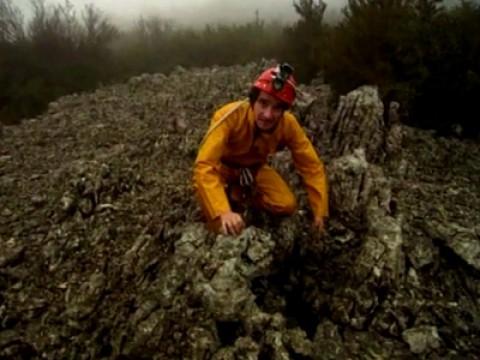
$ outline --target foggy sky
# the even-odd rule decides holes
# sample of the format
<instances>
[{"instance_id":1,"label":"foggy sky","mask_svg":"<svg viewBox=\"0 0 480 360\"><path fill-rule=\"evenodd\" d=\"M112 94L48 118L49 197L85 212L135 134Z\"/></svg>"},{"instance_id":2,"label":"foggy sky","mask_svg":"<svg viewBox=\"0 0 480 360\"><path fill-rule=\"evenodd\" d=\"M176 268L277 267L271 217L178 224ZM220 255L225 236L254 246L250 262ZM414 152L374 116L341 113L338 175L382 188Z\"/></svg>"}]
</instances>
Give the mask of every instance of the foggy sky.
<instances>
[{"instance_id":1,"label":"foggy sky","mask_svg":"<svg viewBox=\"0 0 480 360\"><path fill-rule=\"evenodd\" d=\"M92 3L106 15L110 17L115 24L119 25L130 24L136 21L141 16L157 15L166 19L173 19L177 24L197 26L207 23L240 23L254 19L255 12L258 8L260 18L267 21L278 20L285 22L291 22L298 18L292 5L294 0L93 0L69 0L79 12L87 4ZM327 6L327 13L338 13L338 9L345 4L347 0L326 0ZM14 3L20 6L28 14L28 0L16 0ZM63 3L63 0L46 0L46 4L54 4Z\"/></svg>"}]
</instances>

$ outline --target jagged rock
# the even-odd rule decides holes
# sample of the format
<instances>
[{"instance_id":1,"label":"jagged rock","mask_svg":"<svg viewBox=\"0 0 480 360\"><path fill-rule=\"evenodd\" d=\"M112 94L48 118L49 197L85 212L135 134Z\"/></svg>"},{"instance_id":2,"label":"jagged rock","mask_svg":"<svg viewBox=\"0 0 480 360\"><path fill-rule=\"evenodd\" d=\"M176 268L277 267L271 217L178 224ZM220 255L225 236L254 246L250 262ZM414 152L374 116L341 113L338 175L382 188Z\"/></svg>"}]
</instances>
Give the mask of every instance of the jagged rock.
<instances>
[{"instance_id":1,"label":"jagged rock","mask_svg":"<svg viewBox=\"0 0 480 360\"><path fill-rule=\"evenodd\" d=\"M176 245L176 252L190 261L195 262L194 257L202 257L197 260L201 262L200 268L205 269L206 273L200 272L195 275L195 280L192 291L199 296L206 310L210 312L214 319L221 321L237 321L242 319L244 313L249 311L254 305L254 296L250 289L249 282L255 276L261 276L263 271L268 271L269 266L273 259L272 254L274 243L268 234L264 234L252 228L247 228L240 237L220 236L215 241L211 249L202 249L201 239L207 236L206 232L193 237L188 229Z\"/></svg>"},{"instance_id":2,"label":"jagged rock","mask_svg":"<svg viewBox=\"0 0 480 360\"><path fill-rule=\"evenodd\" d=\"M295 109L299 117L302 121L309 113L314 103L319 100L316 96L310 93L300 84L296 89L297 96L295 102Z\"/></svg>"},{"instance_id":3,"label":"jagged rock","mask_svg":"<svg viewBox=\"0 0 480 360\"><path fill-rule=\"evenodd\" d=\"M208 234L198 221L202 217L191 188L191 166L213 110L225 102L245 97L252 79L270 62L190 70L180 68L168 75L150 74L84 94L75 94L58 99L35 121L5 127L0 150L0 243L4 251L0 257L0 358L150 358L154 359L359 358L407 358L425 356L469 358L480 352L478 250L480 191L480 148L477 142L433 137L431 132L412 129L395 122L398 107L392 103L386 127L382 124L379 99L373 88L362 88L344 98L335 114L328 84L299 87L307 94L294 110L326 163L330 181L331 213L325 238L312 231L309 205L300 179L294 172L288 150L273 157L271 162L287 180L298 198L299 212L286 220L272 219L261 213L247 212L248 230L238 238Z\"/></svg>"},{"instance_id":4,"label":"jagged rock","mask_svg":"<svg viewBox=\"0 0 480 360\"><path fill-rule=\"evenodd\" d=\"M452 250L468 264L480 271L480 235L477 229L473 228L465 228L455 223L449 223L445 224L439 223L434 223L429 229L429 234L432 238L442 240L448 248Z\"/></svg>"},{"instance_id":5,"label":"jagged rock","mask_svg":"<svg viewBox=\"0 0 480 360\"><path fill-rule=\"evenodd\" d=\"M328 169L330 189L330 203L332 209L345 226L358 230L367 228L366 212L372 185L371 179L368 175L368 163L365 157L365 153L362 149L358 149L354 154L339 158L334 161L329 165Z\"/></svg>"},{"instance_id":6,"label":"jagged rock","mask_svg":"<svg viewBox=\"0 0 480 360\"><path fill-rule=\"evenodd\" d=\"M74 289L68 288L65 295L66 307L66 315L74 321L76 320L80 320L90 315L100 303L102 299L105 286L105 275L99 272L95 272L89 277L87 281Z\"/></svg>"},{"instance_id":7,"label":"jagged rock","mask_svg":"<svg viewBox=\"0 0 480 360\"><path fill-rule=\"evenodd\" d=\"M258 344L254 342L251 338L247 337L239 337L235 342L234 346L224 348L215 353L212 359L215 360L233 360L237 359L254 360L259 358L260 353L260 349Z\"/></svg>"},{"instance_id":8,"label":"jagged rock","mask_svg":"<svg viewBox=\"0 0 480 360\"><path fill-rule=\"evenodd\" d=\"M309 340L305 331L298 328L296 328L287 331L285 335L283 335L283 339L288 349L291 349L297 356L310 357L313 355L312 342Z\"/></svg>"},{"instance_id":9,"label":"jagged rock","mask_svg":"<svg viewBox=\"0 0 480 360\"><path fill-rule=\"evenodd\" d=\"M209 235L204 229L202 225L193 228L184 230L182 238L175 243L177 262L182 263L187 260L196 267L193 275L192 297L198 297L203 304L203 307L214 320L222 322L238 322L248 336L264 333L259 342L265 346L271 346L274 350L274 358L285 358L285 345L297 353L305 355L310 354L309 344L304 333L299 329L286 330L284 320L274 319L280 315L270 315L261 311L255 303L255 296L251 289L251 281L258 277L267 275L274 270L273 266L275 242L268 233L251 227L246 229L243 234L237 237L218 235L213 242L208 241ZM255 345L253 351L257 351L263 346Z\"/></svg>"},{"instance_id":10,"label":"jagged rock","mask_svg":"<svg viewBox=\"0 0 480 360\"><path fill-rule=\"evenodd\" d=\"M420 354L440 347L440 338L436 326L421 326L419 327L406 330L402 333L403 340L408 343L411 351L415 354Z\"/></svg>"},{"instance_id":11,"label":"jagged rock","mask_svg":"<svg viewBox=\"0 0 480 360\"><path fill-rule=\"evenodd\" d=\"M7 243L7 247L4 247L3 252L0 256L0 268L13 265L21 261L25 253L25 249L26 249L25 245L17 244L14 242L10 242L10 244Z\"/></svg>"},{"instance_id":12,"label":"jagged rock","mask_svg":"<svg viewBox=\"0 0 480 360\"><path fill-rule=\"evenodd\" d=\"M318 325L315 333L315 337L313 343L313 359L337 359L346 357L343 341L341 336L337 324L336 326L332 321L327 320Z\"/></svg>"},{"instance_id":13,"label":"jagged rock","mask_svg":"<svg viewBox=\"0 0 480 360\"><path fill-rule=\"evenodd\" d=\"M401 152L402 148L402 143L404 136L404 129L401 123L400 116L398 112L400 105L398 102L392 102L389 104L388 121L388 127L387 134L385 140L385 149L386 153L389 157L393 157Z\"/></svg>"},{"instance_id":14,"label":"jagged rock","mask_svg":"<svg viewBox=\"0 0 480 360\"><path fill-rule=\"evenodd\" d=\"M367 161L374 162L383 160L383 146L385 135L385 126L383 118L383 113L384 109L383 104L379 96L377 87L373 86L363 86L341 97L337 110L328 128L321 130L328 133L330 138L330 143L335 157L350 154L356 149L362 147L365 151Z\"/></svg>"},{"instance_id":15,"label":"jagged rock","mask_svg":"<svg viewBox=\"0 0 480 360\"><path fill-rule=\"evenodd\" d=\"M374 314L382 296L400 286L405 272L405 257L403 251L403 241L400 221L390 216L389 204L391 200L391 196L388 183L381 169L367 163L363 149L357 149L354 153L335 160L329 165L329 172L331 176L331 203L343 225L364 233L361 242L361 247L351 265L350 273L345 282L336 288L334 297L335 301L331 306L333 319L340 323L349 324L356 329L363 329L368 319Z\"/></svg>"},{"instance_id":16,"label":"jagged rock","mask_svg":"<svg viewBox=\"0 0 480 360\"><path fill-rule=\"evenodd\" d=\"M377 86L363 86L341 97L335 113L330 110L331 98L331 90L328 85L316 86L311 96L316 99L306 116L305 125L314 135L314 142L322 155L327 159L335 158L352 153L358 148L363 148L368 161L374 163L383 163L388 156L388 161L398 163L402 158L402 144L405 130L401 123L399 112L400 104L396 102L390 102L389 107L387 122L383 118L384 106L379 96Z\"/></svg>"},{"instance_id":17,"label":"jagged rock","mask_svg":"<svg viewBox=\"0 0 480 360\"><path fill-rule=\"evenodd\" d=\"M375 198L376 203L386 214L390 213L390 206L391 198L390 187L388 181L384 176L380 168L372 166L367 162L365 153L363 149L359 148L350 155L335 159L328 167L328 171L330 184L330 200L332 209L343 222L343 224L357 230L368 228L368 207L373 198Z\"/></svg>"},{"instance_id":18,"label":"jagged rock","mask_svg":"<svg viewBox=\"0 0 480 360\"><path fill-rule=\"evenodd\" d=\"M309 352L309 343L301 329L288 329L282 315L265 313L257 305L250 285L255 278L268 275L274 271L273 262L274 258L275 242L267 232L251 227L247 229L238 237L220 235L216 236L206 231L203 224L193 224L181 229L181 236L174 244L174 254L170 258L161 278L151 285L149 291L155 294L155 301L145 299L131 322L135 327L134 333L138 335L128 342L126 354L133 355L146 345L147 339L168 336L160 326L160 321L166 322L174 316L184 313L192 322L196 321L198 332L205 335L189 335L184 352L198 355L210 354L219 359L230 358L236 354L257 354L265 347L275 346L274 352L280 354L286 353L285 346L300 354ZM245 336L236 339L234 346L222 346L223 339L229 326ZM126 254L126 259L132 259L133 254L146 245L144 240L138 242ZM189 314L189 304L201 304L201 317L196 319L195 313ZM255 335L256 341L250 339Z\"/></svg>"}]
</instances>

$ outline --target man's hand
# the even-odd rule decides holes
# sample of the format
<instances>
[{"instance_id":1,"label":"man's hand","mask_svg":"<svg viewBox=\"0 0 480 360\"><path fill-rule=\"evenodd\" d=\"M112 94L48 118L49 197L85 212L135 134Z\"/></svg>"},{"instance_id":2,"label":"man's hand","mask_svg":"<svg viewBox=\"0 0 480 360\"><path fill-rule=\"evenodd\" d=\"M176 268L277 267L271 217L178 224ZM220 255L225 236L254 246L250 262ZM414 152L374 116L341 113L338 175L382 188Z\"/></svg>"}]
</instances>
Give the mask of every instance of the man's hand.
<instances>
[{"instance_id":1,"label":"man's hand","mask_svg":"<svg viewBox=\"0 0 480 360\"><path fill-rule=\"evenodd\" d=\"M222 233L226 235L238 235L242 232L245 227L245 224L240 214L230 211L220 215L221 229Z\"/></svg>"}]
</instances>

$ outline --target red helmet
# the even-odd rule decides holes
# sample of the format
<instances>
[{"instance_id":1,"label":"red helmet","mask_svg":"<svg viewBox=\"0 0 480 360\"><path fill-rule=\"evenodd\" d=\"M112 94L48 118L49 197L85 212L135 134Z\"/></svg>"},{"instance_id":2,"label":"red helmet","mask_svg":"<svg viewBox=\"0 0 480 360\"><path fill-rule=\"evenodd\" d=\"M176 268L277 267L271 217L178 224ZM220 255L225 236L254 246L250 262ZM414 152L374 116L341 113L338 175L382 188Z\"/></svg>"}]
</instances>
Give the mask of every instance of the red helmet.
<instances>
[{"instance_id":1,"label":"red helmet","mask_svg":"<svg viewBox=\"0 0 480 360\"><path fill-rule=\"evenodd\" d=\"M295 100L296 91L295 93L296 83L293 75L293 67L285 63L271 68L264 71L255 81L253 85L256 88L269 94L286 103L290 108Z\"/></svg>"}]
</instances>

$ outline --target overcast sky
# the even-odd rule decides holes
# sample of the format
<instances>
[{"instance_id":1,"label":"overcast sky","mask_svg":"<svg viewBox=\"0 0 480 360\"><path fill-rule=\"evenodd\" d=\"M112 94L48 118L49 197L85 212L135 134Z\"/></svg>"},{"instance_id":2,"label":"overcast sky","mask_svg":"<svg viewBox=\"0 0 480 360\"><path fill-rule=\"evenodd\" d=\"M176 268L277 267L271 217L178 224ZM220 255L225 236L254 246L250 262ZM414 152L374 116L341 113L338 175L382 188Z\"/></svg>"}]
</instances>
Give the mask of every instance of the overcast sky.
<instances>
[{"instance_id":1,"label":"overcast sky","mask_svg":"<svg viewBox=\"0 0 480 360\"><path fill-rule=\"evenodd\" d=\"M159 15L163 18L174 19L177 23L185 25L195 25L208 23L229 22L243 22L254 18L257 8L261 18L267 20L278 20L291 21L298 18L292 5L294 0L93 0L69 0L79 11L87 4L93 3L99 9L111 17L116 24L128 23L137 20L140 15ZM328 12L336 12L345 4L347 0L326 0ZM24 11L29 6L29 0L15 0L14 3L20 5ZM65 0L46 0L47 4L63 3Z\"/></svg>"}]
</instances>

